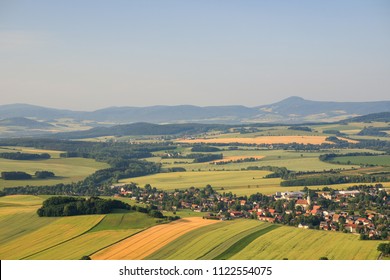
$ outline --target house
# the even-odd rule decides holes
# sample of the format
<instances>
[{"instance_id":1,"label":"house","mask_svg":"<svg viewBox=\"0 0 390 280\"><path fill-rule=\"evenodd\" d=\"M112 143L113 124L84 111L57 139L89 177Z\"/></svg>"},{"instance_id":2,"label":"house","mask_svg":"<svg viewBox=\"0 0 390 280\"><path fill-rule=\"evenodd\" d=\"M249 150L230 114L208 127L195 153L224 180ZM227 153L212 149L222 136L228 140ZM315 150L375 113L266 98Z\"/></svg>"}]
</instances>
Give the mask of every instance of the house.
<instances>
[{"instance_id":1,"label":"house","mask_svg":"<svg viewBox=\"0 0 390 280\"><path fill-rule=\"evenodd\" d=\"M358 229L358 226L355 224L346 224L344 228L348 231L352 233L356 233Z\"/></svg>"},{"instance_id":2,"label":"house","mask_svg":"<svg viewBox=\"0 0 390 280\"><path fill-rule=\"evenodd\" d=\"M320 221L319 229L325 230L329 230L330 229L328 223L324 221L322 221L321 223Z\"/></svg>"},{"instance_id":3,"label":"house","mask_svg":"<svg viewBox=\"0 0 390 280\"><path fill-rule=\"evenodd\" d=\"M338 214L334 214L332 218L332 221L338 223L339 221L340 215Z\"/></svg>"},{"instance_id":4,"label":"house","mask_svg":"<svg viewBox=\"0 0 390 280\"><path fill-rule=\"evenodd\" d=\"M261 221L265 221L268 222L273 223L275 222L275 218L267 217L263 216L259 216L259 218L257 218Z\"/></svg>"},{"instance_id":5,"label":"house","mask_svg":"<svg viewBox=\"0 0 390 280\"><path fill-rule=\"evenodd\" d=\"M239 211L231 211L230 214L231 217L236 218L244 217L244 216L243 212Z\"/></svg>"},{"instance_id":6,"label":"house","mask_svg":"<svg viewBox=\"0 0 390 280\"><path fill-rule=\"evenodd\" d=\"M300 223L298 226L298 228L307 229L310 227L306 225L304 225Z\"/></svg>"},{"instance_id":7,"label":"house","mask_svg":"<svg viewBox=\"0 0 390 280\"><path fill-rule=\"evenodd\" d=\"M306 211L308 209L309 205L308 201L307 200L299 199L296 202L295 207L297 208L299 206L304 210Z\"/></svg>"},{"instance_id":8,"label":"house","mask_svg":"<svg viewBox=\"0 0 390 280\"><path fill-rule=\"evenodd\" d=\"M360 217L357 219L356 218L355 224L360 225L365 225L365 226L370 224L371 223L368 219Z\"/></svg>"},{"instance_id":9,"label":"house","mask_svg":"<svg viewBox=\"0 0 390 280\"><path fill-rule=\"evenodd\" d=\"M314 205L312 210L309 212L313 215L322 215L322 213L321 206L319 205Z\"/></svg>"}]
</instances>

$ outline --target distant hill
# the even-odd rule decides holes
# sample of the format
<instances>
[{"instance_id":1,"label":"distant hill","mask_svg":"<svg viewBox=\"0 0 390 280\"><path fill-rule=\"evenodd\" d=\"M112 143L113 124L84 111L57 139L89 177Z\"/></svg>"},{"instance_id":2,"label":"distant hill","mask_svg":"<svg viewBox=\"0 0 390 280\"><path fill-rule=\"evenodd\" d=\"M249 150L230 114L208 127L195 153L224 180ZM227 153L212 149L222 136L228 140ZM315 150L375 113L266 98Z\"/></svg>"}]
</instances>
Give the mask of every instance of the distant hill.
<instances>
[{"instance_id":1,"label":"distant hill","mask_svg":"<svg viewBox=\"0 0 390 280\"><path fill-rule=\"evenodd\" d=\"M384 112L390 112L390 101L366 102L331 102L306 100L299 97L291 97L276 103L254 107L236 106L211 106L203 107L187 105L171 106L127 107L114 107L106 108L90 112L53 109L25 104L0 105L0 119L20 117L25 118L34 118L44 120L53 120L63 118L69 118L79 121L85 120L103 123L124 124L140 122L159 123L206 123L229 124L252 123L256 122L263 123L282 123L327 122L338 121L353 117L370 114Z\"/></svg>"},{"instance_id":2,"label":"distant hill","mask_svg":"<svg viewBox=\"0 0 390 280\"><path fill-rule=\"evenodd\" d=\"M37 121L22 117L16 117L12 118L9 118L0 120L0 126L11 127L20 127L32 129L47 129L55 126L52 125L52 124L44 122Z\"/></svg>"},{"instance_id":3,"label":"distant hill","mask_svg":"<svg viewBox=\"0 0 390 280\"><path fill-rule=\"evenodd\" d=\"M347 119L342 122L390 122L390 112L382 112L380 113L369 114L367 115L361 116Z\"/></svg>"},{"instance_id":4,"label":"distant hill","mask_svg":"<svg viewBox=\"0 0 390 280\"><path fill-rule=\"evenodd\" d=\"M259 110L270 115L283 116L285 120L292 122L317 121L326 121L337 120L337 118L345 119L352 116L369 114L383 112L390 112L390 101L362 102L338 102L316 101L307 100L294 96L270 105L255 107Z\"/></svg>"}]
</instances>

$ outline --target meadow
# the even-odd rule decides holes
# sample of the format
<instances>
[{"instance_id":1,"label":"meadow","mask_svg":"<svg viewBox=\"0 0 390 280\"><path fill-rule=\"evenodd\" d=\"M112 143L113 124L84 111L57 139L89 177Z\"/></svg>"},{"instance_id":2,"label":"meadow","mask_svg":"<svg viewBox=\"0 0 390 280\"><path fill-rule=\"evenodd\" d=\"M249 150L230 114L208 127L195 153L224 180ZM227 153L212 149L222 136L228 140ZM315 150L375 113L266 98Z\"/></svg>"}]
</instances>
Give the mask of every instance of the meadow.
<instances>
[{"instance_id":1,"label":"meadow","mask_svg":"<svg viewBox=\"0 0 390 280\"><path fill-rule=\"evenodd\" d=\"M379 155L377 156L353 156L337 157L332 161L335 162L339 162L343 164L365 165L373 165L390 166L390 155Z\"/></svg>"},{"instance_id":2,"label":"meadow","mask_svg":"<svg viewBox=\"0 0 390 280\"><path fill-rule=\"evenodd\" d=\"M55 176L54 178L42 179L20 180L6 180L0 179L0 190L6 187L23 186L28 185L32 186L49 185L53 185L61 183L70 183L82 180L89 175L100 169L109 168L108 164L102 162L98 162L92 159L80 158L59 158L60 151L42 150L30 148L11 148L7 147L6 149L2 148L0 151L4 152L17 151L29 153L49 153L52 158L45 160L12 160L0 158L0 172L5 171L22 171L34 175L35 172L44 170L54 172Z\"/></svg>"}]
</instances>

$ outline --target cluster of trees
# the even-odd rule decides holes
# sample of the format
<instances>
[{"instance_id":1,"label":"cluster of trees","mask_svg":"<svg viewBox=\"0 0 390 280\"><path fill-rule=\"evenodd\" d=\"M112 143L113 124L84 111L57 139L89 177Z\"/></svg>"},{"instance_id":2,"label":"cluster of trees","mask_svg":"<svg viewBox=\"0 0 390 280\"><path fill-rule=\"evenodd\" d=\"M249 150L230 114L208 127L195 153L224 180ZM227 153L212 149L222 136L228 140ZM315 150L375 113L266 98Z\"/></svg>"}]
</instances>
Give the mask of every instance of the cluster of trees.
<instances>
[{"instance_id":1,"label":"cluster of trees","mask_svg":"<svg viewBox=\"0 0 390 280\"><path fill-rule=\"evenodd\" d=\"M55 177L55 174L53 172L49 171L36 171L35 173L35 177L38 179L43 179Z\"/></svg>"},{"instance_id":2,"label":"cluster of trees","mask_svg":"<svg viewBox=\"0 0 390 280\"><path fill-rule=\"evenodd\" d=\"M328 130L323 130L322 132L325 134L336 134L334 135L339 136L343 137L341 136L346 136L346 134L340 132L339 130L330 129Z\"/></svg>"},{"instance_id":3,"label":"cluster of trees","mask_svg":"<svg viewBox=\"0 0 390 280\"><path fill-rule=\"evenodd\" d=\"M194 159L193 163L199 163L206 162L223 159L223 154L207 154L197 153L193 153L186 156L188 158Z\"/></svg>"},{"instance_id":4,"label":"cluster of trees","mask_svg":"<svg viewBox=\"0 0 390 280\"><path fill-rule=\"evenodd\" d=\"M166 169L168 172L186 172L186 169L182 167L174 167Z\"/></svg>"},{"instance_id":5,"label":"cluster of trees","mask_svg":"<svg viewBox=\"0 0 390 280\"><path fill-rule=\"evenodd\" d=\"M247 157L249 158L245 158L234 160L229 160L221 161L214 163L211 164L222 165L232 163L236 163L251 162L260 161L261 159L253 157Z\"/></svg>"},{"instance_id":6,"label":"cluster of trees","mask_svg":"<svg viewBox=\"0 0 390 280\"><path fill-rule=\"evenodd\" d=\"M45 194L50 195L82 195L87 196L110 195L116 194L116 190L110 187L112 184L116 183L119 179L146 175L160 172L161 165L143 160L124 160L114 159L109 161L112 167L111 168L99 170L85 178L85 179L76 183L41 186L28 186L8 187L3 190L7 195L18 194L22 194L41 195Z\"/></svg>"},{"instance_id":7,"label":"cluster of trees","mask_svg":"<svg viewBox=\"0 0 390 280\"><path fill-rule=\"evenodd\" d=\"M302 126L291 126L287 129L291 130L295 130L302 131L312 132L312 129L310 127Z\"/></svg>"},{"instance_id":8,"label":"cluster of trees","mask_svg":"<svg viewBox=\"0 0 390 280\"><path fill-rule=\"evenodd\" d=\"M44 201L42 207L37 210L37 214L41 217L46 216L46 217L63 216L85 215L94 214L103 214L110 213L114 209L125 209L130 210L131 206L127 204L118 200L110 200L102 199L98 197L91 197L86 199L77 197L65 197L61 196L59 197L51 197Z\"/></svg>"},{"instance_id":9,"label":"cluster of trees","mask_svg":"<svg viewBox=\"0 0 390 280\"><path fill-rule=\"evenodd\" d=\"M194 145L191 150L193 152L217 152L221 150L219 148L206 145Z\"/></svg>"},{"instance_id":10,"label":"cluster of trees","mask_svg":"<svg viewBox=\"0 0 390 280\"><path fill-rule=\"evenodd\" d=\"M12 153L14 152L3 152L5 153L0 153L0 158L15 160L36 160L49 159L51 158L50 154L46 153L38 154L24 153L18 152Z\"/></svg>"},{"instance_id":11,"label":"cluster of trees","mask_svg":"<svg viewBox=\"0 0 390 280\"><path fill-rule=\"evenodd\" d=\"M390 242L386 243L380 243L377 248L377 250L381 252L384 256L389 256L390 254Z\"/></svg>"},{"instance_id":12,"label":"cluster of trees","mask_svg":"<svg viewBox=\"0 0 390 280\"><path fill-rule=\"evenodd\" d=\"M389 135L383 130L387 130L390 128L386 127L364 127L357 135L368 136L385 137Z\"/></svg>"},{"instance_id":13,"label":"cluster of trees","mask_svg":"<svg viewBox=\"0 0 390 280\"><path fill-rule=\"evenodd\" d=\"M334 136L330 136L328 137L324 140L335 143L336 144L347 145L348 141L337 138L339 137Z\"/></svg>"},{"instance_id":14,"label":"cluster of trees","mask_svg":"<svg viewBox=\"0 0 390 280\"><path fill-rule=\"evenodd\" d=\"M1 172L1 178L4 180L27 180L32 179L32 176L29 174L25 172L17 171L11 171L7 172L3 171L5 172Z\"/></svg>"},{"instance_id":15,"label":"cluster of trees","mask_svg":"<svg viewBox=\"0 0 390 280\"><path fill-rule=\"evenodd\" d=\"M323 154L319 156L319 159L326 162L333 161L338 157L345 157L364 156L376 156L381 155L377 153L363 152L353 152L355 153L337 154L333 153L327 154Z\"/></svg>"},{"instance_id":16,"label":"cluster of trees","mask_svg":"<svg viewBox=\"0 0 390 280\"><path fill-rule=\"evenodd\" d=\"M11 146L32 147L40 149L66 151L60 156L65 157L75 157L92 158L101 161L107 161L114 158L119 159L136 159L150 157L154 151L167 150L175 149L177 145L171 142L153 143L145 143L131 144L124 142L99 142L77 141L33 138L19 138L17 139L0 139L0 146Z\"/></svg>"},{"instance_id":17,"label":"cluster of trees","mask_svg":"<svg viewBox=\"0 0 390 280\"><path fill-rule=\"evenodd\" d=\"M300 178L289 180L284 181L279 184L282 186L304 186L327 185L338 184L351 183L367 183L382 182L386 182L390 181L389 177L381 175L363 175L359 176L355 175L351 175L347 176L315 176Z\"/></svg>"}]
</instances>

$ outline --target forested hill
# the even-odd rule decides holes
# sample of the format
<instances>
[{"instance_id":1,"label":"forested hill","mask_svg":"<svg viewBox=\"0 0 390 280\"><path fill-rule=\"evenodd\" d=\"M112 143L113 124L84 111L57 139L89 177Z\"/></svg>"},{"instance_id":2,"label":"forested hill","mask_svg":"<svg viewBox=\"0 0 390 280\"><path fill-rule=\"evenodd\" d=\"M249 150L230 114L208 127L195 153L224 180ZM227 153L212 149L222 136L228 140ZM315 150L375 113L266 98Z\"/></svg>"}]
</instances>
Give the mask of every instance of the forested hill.
<instances>
[{"instance_id":1,"label":"forested hill","mask_svg":"<svg viewBox=\"0 0 390 280\"><path fill-rule=\"evenodd\" d=\"M13 118L1 119L0 122L0 126L4 126L9 127L9 126L18 127L22 127L32 129L42 129L55 127L49 123L45 122L38 121L22 117L15 117Z\"/></svg>"},{"instance_id":2,"label":"forested hill","mask_svg":"<svg viewBox=\"0 0 390 280\"><path fill-rule=\"evenodd\" d=\"M380 112L382 113L378 113L370 114L366 115L352 118L342 121L345 122L390 122L390 112Z\"/></svg>"},{"instance_id":3,"label":"forested hill","mask_svg":"<svg viewBox=\"0 0 390 280\"><path fill-rule=\"evenodd\" d=\"M134 107L130 106L114 107L105 108L89 112L85 111L80 111L62 110L42 107L25 104L20 104L0 105L0 119L20 117L37 119L46 121L64 118L69 118L78 121L88 120L89 121L102 123L106 122L116 124L143 122L156 123L209 123L234 124L260 122L289 123L318 122L327 122L339 120L361 115L383 112L390 112L390 101L366 102L334 102L316 101L308 100L294 96L272 104L257 106L257 104L261 103L261 99L253 100L254 107L248 107L239 105L227 106L207 106L203 107L190 105L164 106Z\"/></svg>"}]
</instances>

